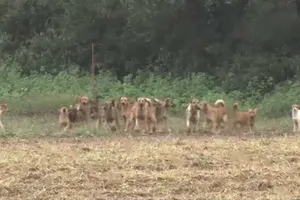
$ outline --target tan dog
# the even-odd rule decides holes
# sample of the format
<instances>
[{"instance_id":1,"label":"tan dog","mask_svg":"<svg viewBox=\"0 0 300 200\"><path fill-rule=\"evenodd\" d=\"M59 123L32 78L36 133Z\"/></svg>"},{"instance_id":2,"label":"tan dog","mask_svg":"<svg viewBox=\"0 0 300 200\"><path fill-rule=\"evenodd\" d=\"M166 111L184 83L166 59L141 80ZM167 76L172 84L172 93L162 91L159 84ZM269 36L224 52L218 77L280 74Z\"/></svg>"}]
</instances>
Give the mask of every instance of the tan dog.
<instances>
[{"instance_id":1,"label":"tan dog","mask_svg":"<svg viewBox=\"0 0 300 200\"><path fill-rule=\"evenodd\" d=\"M8 110L8 104L1 104L0 107L0 126L3 132L5 131L5 130L4 126L2 122L2 118L3 114L7 112Z\"/></svg>"},{"instance_id":2,"label":"tan dog","mask_svg":"<svg viewBox=\"0 0 300 200\"><path fill-rule=\"evenodd\" d=\"M293 132L300 132L300 105L296 104L292 105L292 114L293 128Z\"/></svg>"},{"instance_id":3,"label":"tan dog","mask_svg":"<svg viewBox=\"0 0 300 200\"><path fill-rule=\"evenodd\" d=\"M121 114L124 120L124 124L126 124L126 120L130 117L130 112L132 111L130 111L133 105L128 97L121 97L119 101L118 107L121 111Z\"/></svg>"},{"instance_id":4,"label":"tan dog","mask_svg":"<svg viewBox=\"0 0 300 200\"><path fill-rule=\"evenodd\" d=\"M119 131L120 128L118 116L118 111L115 105L115 100L110 101L112 102L108 102L104 103L103 107L104 113L104 118L108 125L112 124L114 122L115 122L116 126L116 127ZM112 131L116 131L115 126L112 126L111 129Z\"/></svg>"},{"instance_id":5,"label":"tan dog","mask_svg":"<svg viewBox=\"0 0 300 200\"><path fill-rule=\"evenodd\" d=\"M155 109L155 114L158 127L162 122L164 126L164 130L162 131L166 131L171 132L171 130L172 129L168 128L168 112L170 108L176 106L170 98L167 98L162 101L158 99L154 99L153 105Z\"/></svg>"},{"instance_id":6,"label":"tan dog","mask_svg":"<svg viewBox=\"0 0 300 200\"><path fill-rule=\"evenodd\" d=\"M191 99L186 109L186 120L187 132L189 133L193 132L194 133L198 130L198 126L200 119L200 106L199 108L200 101L197 99ZM192 127L193 125L193 129Z\"/></svg>"},{"instance_id":7,"label":"tan dog","mask_svg":"<svg viewBox=\"0 0 300 200\"><path fill-rule=\"evenodd\" d=\"M81 96L83 97L76 96L75 99L75 108L77 109L77 113L78 119L84 121L88 122L91 118L90 106L89 102L89 98L86 96Z\"/></svg>"},{"instance_id":8,"label":"tan dog","mask_svg":"<svg viewBox=\"0 0 300 200\"><path fill-rule=\"evenodd\" d=\"M71 123L70 118L69 114L70 116L69 109L66 107L62 107L59 111L59 123L61 128L64 128L63 132L64 131L65 131L69 128L71 128Z\"/></svg>"},{"instance_id":9,"label":"tan dog","mask_svg":"<svg viewBox=\"0 0 300 200\"><path fill-rule=\"evenodd\" d=\"M212 123L212 133L217 134L221 133L220 132L220 127L222 123L226 126L226 125L228 121L228 115L225 108L225 101L220 99L215 102L215 106L213 106L209 104L204 102L202 103L200 103L200 108L202 112L206 115L206 122L208 123Z\"/></svg>"},{"instance_id":10,"label":"tan dog","mask_svg":"<svg viewBox=\"0 0 300 200\"><path fill-rule=\"evenodd\" d=\"M140 120L144 120L145 121L146 129L147 132L152 133L156 128L156 120L155 115L154 108L149 98L141 97L138 98L137 98L135 103L133 106L130 110L130 115L128 119L127 121L126 119L125 131L128 131L129 125L134 122L133 121L134 119L135 124L134 129L138 131L139 129L140 124Z\"/></svg>"},{"instance_id":11,"label":"tan dog","mask_svg":"<svg viewBox=\"0 0 300 200\"><path fill-rule=\"evenodd\" d=\"M257 108L252 109L250 108L245 112L238 111L238 107L239 107L238 103L234 103L233 105L233 109L235 116L235 118L233 122L233 128L236 128L236 125L239 124L240 124L241 127L247 126L251 134L253 132L252 128L253 129L255 121L257 110Z\"/></svg>"}]
</instances>

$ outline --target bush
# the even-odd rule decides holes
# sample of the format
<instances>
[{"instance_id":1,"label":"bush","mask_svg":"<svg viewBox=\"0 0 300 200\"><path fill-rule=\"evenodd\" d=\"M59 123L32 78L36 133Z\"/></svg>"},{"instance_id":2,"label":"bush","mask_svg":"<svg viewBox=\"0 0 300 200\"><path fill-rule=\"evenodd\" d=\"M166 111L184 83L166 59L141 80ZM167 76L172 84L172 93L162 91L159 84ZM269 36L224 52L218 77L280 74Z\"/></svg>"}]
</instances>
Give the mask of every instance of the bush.
<instances>
[{"instance_id":1,"label":"bush","mask_svg":"<svg viewBox=\"0 0 300 200\"><path fill-rule=\"evenodd\" d=\"M250 84L252 88L250 92L254 95L246 98L244 93L236 90L225 93L221 86L216 86L212 77L204 74L192 74L185 78L177 78L170 75L164 77L151 74L137 76L134 80L132 75L125 76L123 83L119 81L108 72L104 71L100 71L96 78L96 83L97 93L101 95L105 100L113 99L117 99L123 96L128 96L132 98L143 96L162 98L171 97L177 106L173 110L174 113L182 113L189 99L193 98L197 98L203 101L213 102L217 99L221 98L225 100L229 108L237 100L240 104L242 109L258 106L260 115L267 117L278 117L288 113L289 109L292 104L297 102L297 98L300 94L299 83L295 83L288 87L281 87L274 92L263 97L261 102L254 87ZM76 66L61 72L56 76L45 74L34 74L23 78L17 67L9 68L3 65L0 69L0 80L1 86L0 91L1 101L9 102L11 111L18 114L27 113L37 114L39 113L56 112L59 107L66 106L73 103L75 95L85 95L92 96L91 89L91 79L89 75L80 72Z\"/></svg>"}]
</instances>

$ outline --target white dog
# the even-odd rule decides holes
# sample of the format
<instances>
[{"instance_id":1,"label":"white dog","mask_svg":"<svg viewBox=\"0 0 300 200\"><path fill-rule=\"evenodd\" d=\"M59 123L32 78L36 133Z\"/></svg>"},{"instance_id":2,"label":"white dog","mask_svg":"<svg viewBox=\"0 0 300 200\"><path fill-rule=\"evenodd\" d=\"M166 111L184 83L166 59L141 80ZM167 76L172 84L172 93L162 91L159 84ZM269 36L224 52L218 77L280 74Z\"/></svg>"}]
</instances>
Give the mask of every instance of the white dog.
<instances>
[{"instance_id":1,"label":"white dog","mask_svg":"<svg viewBox=\"0 0 300 200\"><path fill-rule=\"evenodd\" d=\"M295 104L293 105L292 106L292 114L293 128L293 132L299 132L300 130L300 105Z\"/></svg>"},{"instance_id":2,"label":"white dog","mask_svg":"<svg viewBox=\"0 0 300 200\"><path fill-rule=\"evenodd\" d=\"M2 119L1 121L2 117L2 115L6 112L8 111L8 104L1 104L0 107L0 129L1 127L2 131L5 131L4 127L2 123Z\"/></svg>"}]
</instances>

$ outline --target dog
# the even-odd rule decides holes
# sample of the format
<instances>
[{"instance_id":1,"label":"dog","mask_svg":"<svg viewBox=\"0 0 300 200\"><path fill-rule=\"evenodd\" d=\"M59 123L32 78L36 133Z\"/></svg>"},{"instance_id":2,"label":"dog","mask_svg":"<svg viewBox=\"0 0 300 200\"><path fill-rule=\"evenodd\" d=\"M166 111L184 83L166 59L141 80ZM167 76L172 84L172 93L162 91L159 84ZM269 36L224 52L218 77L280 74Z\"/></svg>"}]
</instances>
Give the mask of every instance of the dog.
<instances>
[{"instance_id":1,"label":"dog","mask_svg":"<svg viewBox=\"0 0 300 200\"><path fill-rule=\"evenodd\" d=\"M92 119L96 119L101 118L101 113L102 115L100 107L100 101L99 101L101 97L102 96L97 95L95 100L89 100L88 102L90 106L90 115Z\"/></svg>"},{"instance_id":2,"label":"dog","mask_svg":"<svg viewBox=\"0 0 300 200\"><path fill-rule=\"evenodd\" d=\"M3 132L5 131L4 125L3 125L2 121L2 117L4 114L5 113L8 111L8 104L1 104L0 107L0 126Z\"/></svg>"},{"instance_id":3,"label":"dog","mask_svg":"<svg viewBox=\"0 0 300 200\"><path fill-rule=\"evenodd\" d=\"M63 132L64 130L64 133L67 129L71 128L71 124L70 115L69 109L67 107L63 107L59 109L59 123L61 128L64 128Z\"/></svg>"},{"instance_id":4,"label":"dog","mask_svg":"<svg viewBox=\"0 0 300 200\"><path fill-rule=\"evenodd\" d=\"M233 128L236 128L236 125L239 124L240 124L241 127L243 127L247 126L249 130L250 133L253 133L253 129L255 121L257 110L257 108L249 108L248 111L243 112L239 111L238 110L239 105L237 102L233 104L233 110L235 117L233 123Z\"/></svg>"},{"instance_id":5,"label":"dog","mask_svg":"<svg viewBox=\"0 0 300 200\"><path fill-rule=\"evenodd\" d=\"M78 120L77 110L74 106L73 108L73 105L69 105L68 114L69 112L69 119L71 123L76 123Z\"/></svg>"},{"instance_id":6,"label":"dog","mask_svg":"<svg viewBox=\"0 0 300 200\"><path fill-rule=\"evenodd\" d=\"M115 100L112 100L112 101L104 103L104 105L102 107L104 111L104 119L107 123L108 124L112 124L114 121L116 125L116 128L113 125L111 128L112 131L115 131L116 129L117 127L118 131L120 128L118 115L118 111L115 105Z\"/></svg>"},{"instance_id":7,"label":"dog","mask_svg":"<svg viewBox=\"0 0 300 200\"><path fill-rule=\"evenodd\" d=\"M83 121L89 122L88 121L91 119L89 99L87 96L78 97L80 96L75 96L75 107L77 111L77 114L78 120Z\"/></svg>"},{"instance_id":8,"label":"dog","mask_svg":"<svg viewBox=\"0 0 300 200\"><path fill-rule=\"evenodd\" d=\"M212 133L215 134L219 134L221 130L220 129L221 124L223 123L225 127L228 121L228 115L225 108L225 101L221 99L218 99L215 103L215 105L213 106L205 102L201 102L200 105L200 110L204 113L206 117L205 121L207 122L205 123L212 123Z\"/></svg>"},{"instance_id":9,"label":"dog","mask_svg":"<svg viewBox=\"0 0 300 200\"><path fill-rule=\"evenodd\" d=\"M133 105L129 98L127 97L121 97L119 100L119 102L117 106L117 108L121 110L121 114L123 118L124 122L124 124L126 124L126 120L130 117L130 109L131 109Z\"/></svg>"},{"instance_id":10,"label":"dog","mask_svg":"<svg viewBox=\"0 0 300 200\"><path fill-rule=\"evenodd\" d=\"M100 120L98 120L102 117L101 114L101 109L99 99L102 98L98 95L95 100L91 100L86 96L78 97L80 96L75 96L75 107L77 110L77 118L82 121L86 121L87 122L92 119L93 120L97 120L100 124Z\"/></svg>"},{"instance_id":11,"label":"dog","mask_svg":"<svg viewBox=\"0 0 300 200\"><path fill-rule=\"evenodd\" d=\"M292 116L293 128L293 132L300 132L300 105L296 104L293 104L292 107Z\"/></svg>"},{"instance_id":12,"label":"dog","mask_svg":"<svg viewBox=\"0 0 300 200\"><path fill-rule=\"evenodd\" d=\"M200 106L200 101L197 99L193 99L191 100L190 100L188 105L186 109L186 120L187 132L189 133L193 132L194 133L197 131L199 122L200 120L200 109L199 104ZM193 129L192 127L193 125Z\"/></svg>"},{"instance_id":13,"label":"dog","mask_svg":"<svg viewBox=\"0 0 300 200\"><path fill-rule=\"evenodd\" d=\"M169 132L171 132L171 130L172 129L168 128L168 112L171 107L175 107L175 105L171 99L169 98L167 98L162 101L158 99L155 98L153 102L153 105L155 109L155 114L157 122L157 126L163 123L164 127L164 130L162 131L166 131L168 129Z\"/></svg>"},{"instance_id":14,"label":"dog","mask_svg":"<svg viewBox=\"0 0 300 200\"><path fill-rule=\"evenodd\" d=\"M221 106L225 107L225 101L223 99L220 99L216 100L214 104L209 104L213 107L217 107ZM205 129L207 128L207 125L211 125L212 123L212 121L208 118L205 116L205 119L202 127Z\"/></svg>"},{"instance_id":15,"label":"dog","mask_svg":"<svg viewBox=\"0 0 300 200\"><path fill-rule=\"evenodd\" d=\"M134 129L139 132L140 120L144 120L145 121L146 129L147 132L152 133L156 128L156 120L154 108L150 99L145 97L138 97L140 98L136 98L136 102L135 103L130 110L130 115L127 121L127 118L126 120L125 131L128 131L129 126L133 121L134 120Z\"/></svg>"}]
</instances>

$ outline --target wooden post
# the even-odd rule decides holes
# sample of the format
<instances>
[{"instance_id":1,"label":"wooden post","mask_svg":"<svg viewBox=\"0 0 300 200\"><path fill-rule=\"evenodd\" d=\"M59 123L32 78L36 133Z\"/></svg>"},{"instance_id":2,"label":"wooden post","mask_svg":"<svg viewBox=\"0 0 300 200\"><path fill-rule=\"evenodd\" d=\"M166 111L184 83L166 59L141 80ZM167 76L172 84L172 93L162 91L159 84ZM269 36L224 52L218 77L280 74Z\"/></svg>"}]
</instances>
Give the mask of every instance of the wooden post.
<instances>
[{"instance_id":1,"label":"wooden post","mask_svg":"<svg viewBox=\"0 0 300 200\"><path fill-rule=\"evenodd\" d=\"M97 94L96 93L96 88L94 87L96 87L95 83L96 85L95 81L96 83L95 76L95 70L94 55L94 45L92 42L92 63L91 68L92 88L92 94L94 97L95 98Z\"/></svg>"}]
</instances>

